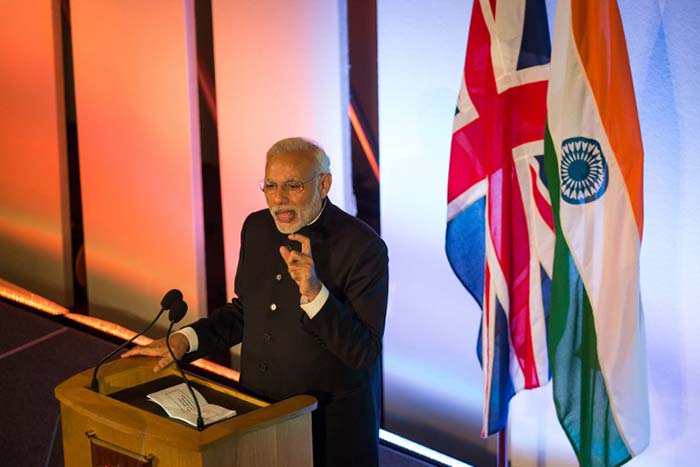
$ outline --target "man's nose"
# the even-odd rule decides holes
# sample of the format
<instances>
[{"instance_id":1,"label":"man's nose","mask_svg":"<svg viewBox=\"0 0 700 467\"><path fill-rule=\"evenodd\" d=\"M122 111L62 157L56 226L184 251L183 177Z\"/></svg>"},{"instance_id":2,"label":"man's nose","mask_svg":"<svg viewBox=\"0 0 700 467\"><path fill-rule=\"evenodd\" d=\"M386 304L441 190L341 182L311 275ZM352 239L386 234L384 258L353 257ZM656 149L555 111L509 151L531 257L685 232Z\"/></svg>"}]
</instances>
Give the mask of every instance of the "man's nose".
<instances>
[{"instance_id":1,"label":"man's nose","mask_svg":"<svg viewBox=\"0 0 700 467\"><path fill-rule=\"evenodd\" d=\"M275 203L277 204L281 204L285 203L288 199L288 195L287 193L284 189L283 185L278 185L272 194L272 198Z\"/></svg>"}]
</instances>

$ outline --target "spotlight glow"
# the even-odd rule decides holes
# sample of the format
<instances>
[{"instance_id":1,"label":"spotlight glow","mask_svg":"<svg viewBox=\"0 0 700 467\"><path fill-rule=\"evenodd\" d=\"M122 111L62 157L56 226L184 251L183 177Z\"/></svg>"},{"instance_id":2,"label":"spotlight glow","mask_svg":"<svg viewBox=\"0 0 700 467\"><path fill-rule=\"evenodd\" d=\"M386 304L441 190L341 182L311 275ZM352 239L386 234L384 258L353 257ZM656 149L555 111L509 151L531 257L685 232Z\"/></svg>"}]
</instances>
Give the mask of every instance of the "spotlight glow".
<instances>
[{"instance_id":1,"label":"spotlight glow","mask_svg":"<svg viewBox=\"0 0 700 467\"><path fill-rule=\"evenodd\" d=\"M405 449L445 465L452 467L470 467L470 465L455 459L395 434L382 429L380 429L379 438L387 442Z\"/></svg>"}]
</instances>

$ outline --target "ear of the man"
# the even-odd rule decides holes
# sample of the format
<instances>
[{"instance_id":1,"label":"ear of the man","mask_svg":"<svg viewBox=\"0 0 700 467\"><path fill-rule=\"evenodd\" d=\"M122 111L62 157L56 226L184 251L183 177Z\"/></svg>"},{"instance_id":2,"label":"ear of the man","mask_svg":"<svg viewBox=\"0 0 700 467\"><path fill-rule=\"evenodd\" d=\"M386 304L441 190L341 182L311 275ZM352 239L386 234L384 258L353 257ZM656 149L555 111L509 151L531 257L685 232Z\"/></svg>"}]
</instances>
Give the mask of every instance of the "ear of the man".
<instances>
[{"instance_id":1,"label":"ear of the man","mask_svg":"<svg viewBox=\"0 0 700 467\"><path fill-rule=\"evenodd\" d=\"M332 182L332 175L329 173L325 174L321 174L321 197L324 198L326 197L330 189Z\"/></svg>"}]
</instances>

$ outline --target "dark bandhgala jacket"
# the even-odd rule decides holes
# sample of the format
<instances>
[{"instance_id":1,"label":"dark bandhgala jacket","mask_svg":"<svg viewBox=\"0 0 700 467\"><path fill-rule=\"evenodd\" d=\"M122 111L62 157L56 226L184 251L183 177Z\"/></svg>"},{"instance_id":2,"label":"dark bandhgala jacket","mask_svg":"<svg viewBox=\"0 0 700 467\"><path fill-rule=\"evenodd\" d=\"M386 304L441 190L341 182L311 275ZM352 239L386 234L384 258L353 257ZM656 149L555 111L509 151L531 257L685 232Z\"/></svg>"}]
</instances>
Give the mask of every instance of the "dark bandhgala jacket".
<instances>
[{"instance_id":1,"label":"dark bandhgala jacket","mask_svg":"<svg viewBox=\"0 0 700 467\"><path fill-rule=\"evenodd\" d=\"M295 244L278 231L269 210L255 212L247 218L242 229L240 255L235 284L238 298L192 325L198 336L200 348L187 360L224 350L242 340L241 383L244 388L273 400L279 400L303 393L317 397L320 406L313 414L314 459L317 466L377 466L380 405L380 360L387 303L388 279L388 258L385 244L370 227L327 202L319 219L298 232L309 237L317 276L330 292L327 302L314 318L310 319L300 307L300 296L297 285L291 278L279 251L279 246Z\"/></svg>"}]
</instances>

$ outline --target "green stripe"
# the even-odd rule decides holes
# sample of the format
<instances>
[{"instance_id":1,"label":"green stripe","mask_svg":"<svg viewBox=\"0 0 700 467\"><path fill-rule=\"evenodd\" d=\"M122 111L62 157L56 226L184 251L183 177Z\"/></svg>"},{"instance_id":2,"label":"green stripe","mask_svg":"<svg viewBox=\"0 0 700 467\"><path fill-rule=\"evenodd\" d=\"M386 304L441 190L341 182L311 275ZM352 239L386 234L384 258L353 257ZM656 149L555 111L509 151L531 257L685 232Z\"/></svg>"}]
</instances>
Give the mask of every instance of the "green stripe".
<instances>
[{"instance_id":1,"label":"green stripe","mask_svg":"<svg viewBox=\"0 0 700 467\"><path fill-rule=\"evenodd\" d=\"M556 237L553 268L552 289L548 326L548 348L553 384L554 400L559 420L571 443L582 466L618 466L630 460L632 456L624 444L613 416L604 379L600 369L596 346L597 340L591 305L580 276L562 232L560 213L560 184L558 160L547 125L545 137L545 169L552 205Z\"/></svg>"}]
</instances>

